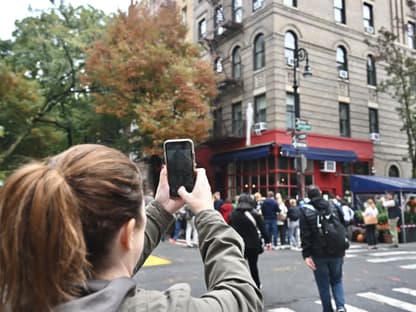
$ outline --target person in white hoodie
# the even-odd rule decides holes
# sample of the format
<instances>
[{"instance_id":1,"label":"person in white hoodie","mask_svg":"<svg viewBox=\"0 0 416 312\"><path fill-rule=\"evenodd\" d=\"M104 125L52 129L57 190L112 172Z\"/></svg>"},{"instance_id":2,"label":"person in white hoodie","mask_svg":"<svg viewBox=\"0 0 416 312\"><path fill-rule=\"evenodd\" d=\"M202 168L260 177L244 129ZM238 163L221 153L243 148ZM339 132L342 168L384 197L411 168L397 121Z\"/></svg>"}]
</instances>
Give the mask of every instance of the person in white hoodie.
<instances>
[{"instance_id":1,"label":"person in white hoodie","mask_svg":"<svg viewBox=\"0 0 416 312\"><path fill-rule=\"evenodd\" d=\"M0 311L110 312L117 311L196 311L209 312L232 311L263 311L262 295L252 278L243 255L243 242L240 236L225 223L221 215L214 210L209 183L204 169L195 169L196 181L193 191L189 194L183 186L178 189L179 198L170 198L166 167L161 170L159 185L154 199L145 209L141 173L135 164L120 151L100 145L87 144L75 146L52 158L23 166L8 178L0 193ZM205 271L207 292L199 298L192 296L190 286L184 283L174 285L164 291L152 291L141 289L138 285L136 273L160 241L163 234L174 220L172 214L186 203L192 210L201 241L200 250Z\"/></svg>"}]
</instances>

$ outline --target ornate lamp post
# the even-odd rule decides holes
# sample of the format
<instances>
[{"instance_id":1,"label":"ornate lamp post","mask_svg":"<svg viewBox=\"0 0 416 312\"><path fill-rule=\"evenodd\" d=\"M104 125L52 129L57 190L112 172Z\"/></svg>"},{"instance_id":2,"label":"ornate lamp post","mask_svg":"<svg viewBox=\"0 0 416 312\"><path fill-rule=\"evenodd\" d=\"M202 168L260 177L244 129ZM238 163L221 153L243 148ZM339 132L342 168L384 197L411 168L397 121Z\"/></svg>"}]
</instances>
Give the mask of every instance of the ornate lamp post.
<instances>
[{"instance_id":1,"label":"ornate lamp post","mask_svg":"<svg viewBox=\"0 0 416 312\"><path fill-rule=\"evenodd\" d=\"M292 141L294 146L296 150L296 156L295 160L296 166L297 197L299 199L303 196L302 187L303 189L302 182L302 174L303 174L300 151L299 152L298 132L301 130L300 125L303 122L300 118L300 102L298 90L299 86L299 83L297 75L297 71L299 67L301 61L305 61L305 65L303 75L304 79L312 76L312 72L309 63L309 59L307 50L303 48L296 48L294 51L293 79L293 87L295 115L295 128L292 132Z\"/></svg>"}]
</instances>

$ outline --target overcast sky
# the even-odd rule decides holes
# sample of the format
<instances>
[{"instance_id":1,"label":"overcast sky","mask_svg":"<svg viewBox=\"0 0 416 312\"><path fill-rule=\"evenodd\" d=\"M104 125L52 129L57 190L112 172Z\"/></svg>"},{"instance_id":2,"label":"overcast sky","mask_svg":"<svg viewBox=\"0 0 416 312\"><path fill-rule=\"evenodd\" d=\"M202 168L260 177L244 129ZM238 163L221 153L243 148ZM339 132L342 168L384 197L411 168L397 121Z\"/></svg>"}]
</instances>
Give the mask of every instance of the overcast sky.
<instances>
[{"instance_id":1,"label":"overcast sky","mask_svg":"<svg viewBox=\"0 0 416 312\"><path fill-rule=\"evenodd\" d=\"M5 0L1 0L0 7L0 39L4 40L12 38L12 33L15 29L14 20L20 20L31 15L28 9L29 5L34 9L43 9L51 7L50 0L15 0L9 1ZM107 13L117 12L117 10L126 11L130 3L130 0L65 0L65 4L69 3L75 7L83 4L88 5L88 4ZM62 0L55 0L57 4Z\"/></svg>"}]
</instances>

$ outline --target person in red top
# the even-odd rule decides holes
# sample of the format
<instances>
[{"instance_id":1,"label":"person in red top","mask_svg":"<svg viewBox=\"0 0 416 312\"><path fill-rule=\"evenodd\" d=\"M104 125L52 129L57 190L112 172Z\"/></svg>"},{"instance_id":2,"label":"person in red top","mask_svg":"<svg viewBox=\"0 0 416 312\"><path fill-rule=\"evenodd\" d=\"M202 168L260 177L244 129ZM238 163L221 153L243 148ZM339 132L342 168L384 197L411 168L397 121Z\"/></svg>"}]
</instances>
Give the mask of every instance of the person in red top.
<instances>
[{"instance_id":1,"label":"person in red top","mask_svg":"<svg viewBox=\"0 0 416 312\"><path fill-rule=\"evenodd\" d=\"M230 214L231 214L233 210L233 206L231 200L227 199L226 199L224 203L225 204L222 204L220 208L220 212L227 224L230 224Z\"/></svg>"}]
</instances>

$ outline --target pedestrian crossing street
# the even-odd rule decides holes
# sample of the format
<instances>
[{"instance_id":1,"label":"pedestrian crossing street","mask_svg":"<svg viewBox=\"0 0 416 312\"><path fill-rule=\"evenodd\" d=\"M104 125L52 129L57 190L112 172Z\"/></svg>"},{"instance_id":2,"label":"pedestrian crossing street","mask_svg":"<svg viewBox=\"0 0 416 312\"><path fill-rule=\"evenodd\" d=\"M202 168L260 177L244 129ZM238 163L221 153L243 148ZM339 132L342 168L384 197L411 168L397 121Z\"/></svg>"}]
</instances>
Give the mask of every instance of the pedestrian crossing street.
<instances>
[{"instance_id":1,"label":"pedestrian crossing street","mask_svg":"<svg viewBox=\"0 0 416 312\"><path fill-rule=\"evenodd\" d=\"M352 245L346 254L346 258L364 257L367 262L375 265L383 263L391 263L400 269L407 270L416 276L416 272L410 271L411 270L416 270L416 251L393 250L392 248L382 247L376 250L368 250L366 245L362 244ZM374 292L360 292L355 295L368 301L373 303L372 304L376 303L391 307L393 311L403 311L416 312L416 289L404 288L397 287L392 289L393 294L401 294L403 298L399 300L392 295L388 296ZM373 309L368 310L364 307L360 307L352 305L346 304L345 307L348 312L371 312L375 310ZM268 309L267 312L296 312L295 310L285 307ZM322 304L318 299L314 304ZM333 301L334 310L335 312L335 304Z\"/></svg>"},{"instance_id":2,"label":"pedestrian crossing street","mask_svg":"<svg viewBox=\"0 0 416 312\"><path fill-rule=\"evenodd\" d=\"M416 302L416 290L412 289L404 288L392 288L393 292L401 293L409 296L409 300L407 301L400 300L392 297L379 294L372 292L364 292L355 294L359 297L369 300L374 301L380 304L394 308L394 311L401 311L416 312L416 304L411 302ZM368 310L358 307L352 305L346 304L345 307L348 312L371 312L375 310ZM269 309L268 312L296 312L295 310L284 307L280 307L282 308ZM318 299L314 304L322 304ZM335 303L333 300L334 312L335 310Z\"/></svg>"}]
</instances>

